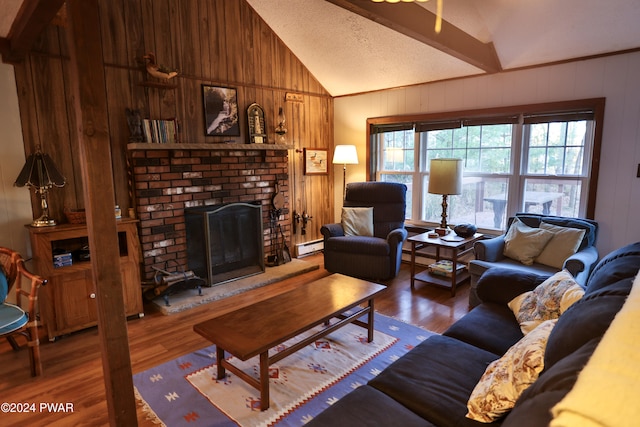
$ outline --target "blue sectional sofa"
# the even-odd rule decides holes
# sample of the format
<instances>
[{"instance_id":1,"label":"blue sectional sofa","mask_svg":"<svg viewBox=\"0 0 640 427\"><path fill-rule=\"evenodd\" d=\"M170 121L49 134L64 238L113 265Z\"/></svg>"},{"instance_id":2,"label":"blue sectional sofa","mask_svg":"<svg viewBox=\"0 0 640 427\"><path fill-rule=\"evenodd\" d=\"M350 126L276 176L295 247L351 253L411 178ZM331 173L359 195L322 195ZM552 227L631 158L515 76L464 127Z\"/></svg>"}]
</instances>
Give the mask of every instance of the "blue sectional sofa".
<instances>
[{"instance_id":1,"label":"blue sectional sofa","mask_svg":"<svg viewBox=\"0 0 640 427\"><path fill-rule=\"evenodd\" d=\"M626 302L640 268L640 242L618 249L604 257L592 271L584 289L584 295L559 316L546 342L544 357L544 368L535 381L527 387L517 400L514 407L490 423L472 420L466 417L469 399L489 364L499 359L515 344L523 341L523 332L512 310L507 304L515 297L535 288L546 280L546 276L500 268L491 268L479 280L477 290L481 303L441 335L432 336L393 363L370 382L354 390L308 423L310 427L325 426L481 426L485 425L496 426L538 427L548 425L552 418L551 409L571 391L581 371L597 348L613 319ZM606 389L607 384L595 384L594 389Z\"/></svg>"}]
</instances>

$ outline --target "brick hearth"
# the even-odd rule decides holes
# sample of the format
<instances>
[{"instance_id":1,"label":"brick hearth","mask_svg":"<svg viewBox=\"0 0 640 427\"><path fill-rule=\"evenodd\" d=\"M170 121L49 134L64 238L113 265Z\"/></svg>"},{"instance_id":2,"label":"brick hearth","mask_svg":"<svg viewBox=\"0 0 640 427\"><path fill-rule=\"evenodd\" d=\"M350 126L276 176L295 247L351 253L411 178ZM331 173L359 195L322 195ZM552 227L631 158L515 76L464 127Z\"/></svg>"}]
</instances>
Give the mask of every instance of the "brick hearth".
<instances>
[{"instance_id":1,"label":"brick hearth","mask_svg":"<svg viewBox=\"0 0 640 427\"><path fill-rule=\"evenodd\" d=\"M134 197L137 215L140 220L139 229L144 263L143 276L148 281L155 275L154 266L172 271L187 269L186 235L184 220L184 209L190 207L209 206L227 203L261 200L262 206L265 256L271 253L272 245L270 232L269 215L276 181L285 198L285 207L279 221L287 238L289 234L288 153L286 149L263 150L243 149L179 150L154 149L137 149L129 152L133 175Z\"/></svg>"}]
</instances>

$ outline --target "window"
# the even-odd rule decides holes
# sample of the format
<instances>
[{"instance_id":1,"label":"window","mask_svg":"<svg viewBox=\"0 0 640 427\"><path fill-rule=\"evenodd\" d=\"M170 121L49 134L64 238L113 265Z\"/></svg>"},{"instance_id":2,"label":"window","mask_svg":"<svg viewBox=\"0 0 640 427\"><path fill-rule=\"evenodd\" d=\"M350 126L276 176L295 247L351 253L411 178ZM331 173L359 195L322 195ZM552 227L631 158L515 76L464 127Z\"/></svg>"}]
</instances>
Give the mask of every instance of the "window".
<instances>
[{"instance_id":1,"label":"window","mask_svg":"<svg viewBox=\"0 0 640 427\"><path fill-rule=\"evenodd\" d=\"M435 224L440 223L442 196L427 193L430 160L436 158L463 158L464 173L462 194L448 197L448 222L452 224L468 222L488 230L504 230L508 217L518 212L528 212L575 217L593 217L589 207L594 205L590 197L598 173L591 168L600 143L596 139L597 117L602 117L604 105L603 99L593 105L593 99L589 106L553 104L469 113L451 114L445 119L435 116L412 117L412 122L402 122L402 118L370 119L370 159L371 179L405 183L408 188L407 218L413 222Z\"/></svg>"}]
</instances>

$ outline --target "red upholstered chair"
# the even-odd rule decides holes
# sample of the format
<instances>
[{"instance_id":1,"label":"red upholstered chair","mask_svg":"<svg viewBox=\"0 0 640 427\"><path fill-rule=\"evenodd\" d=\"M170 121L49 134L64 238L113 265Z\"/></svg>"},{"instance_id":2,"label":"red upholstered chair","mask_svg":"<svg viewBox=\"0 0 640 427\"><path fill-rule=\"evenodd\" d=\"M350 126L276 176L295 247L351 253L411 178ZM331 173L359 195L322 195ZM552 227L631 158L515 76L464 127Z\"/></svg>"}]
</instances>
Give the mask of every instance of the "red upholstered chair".
<instances>
[{"instance_id":1,"label":"red upholstered chair","mask_svg":"<svg viewBox=\"0 0 640 427\"><path fill-rule=\"evenodd\" d=\"M24 265L24 261L19 253L7 248L0 247L0 337L6 337L15 351L20 350L20 345L16 339L20 336L25 337L30 359L31 376L36 376L42 373L36 312L36 304L39 287L46 283L45 279L29 272ZM16 304L7 303L4 298L15 288ZM29 289L24 289L23 286L27 281L31 282Z\"/></svg>"}]
</instances>

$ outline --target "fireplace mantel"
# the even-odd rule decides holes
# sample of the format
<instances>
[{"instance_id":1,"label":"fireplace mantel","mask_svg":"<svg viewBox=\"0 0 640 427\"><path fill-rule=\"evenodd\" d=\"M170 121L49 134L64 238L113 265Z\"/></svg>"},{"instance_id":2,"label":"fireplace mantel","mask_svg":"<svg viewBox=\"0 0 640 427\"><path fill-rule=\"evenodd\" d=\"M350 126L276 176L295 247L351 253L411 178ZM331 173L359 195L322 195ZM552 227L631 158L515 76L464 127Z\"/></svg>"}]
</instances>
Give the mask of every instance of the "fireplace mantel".
<instances>
[{"instance_id":1,"label":"fireplace mantel","mask_svg":"<svg viewBox=\"0 0 640 427\"><path fill-rule=\"evenodd\" d=\"M126 145L128 150L286 150L293 149L294 145L278 144L251 144L229 143L169 143L165 144L147 143L130 143Z\"/></svg>"}]
</instances>

